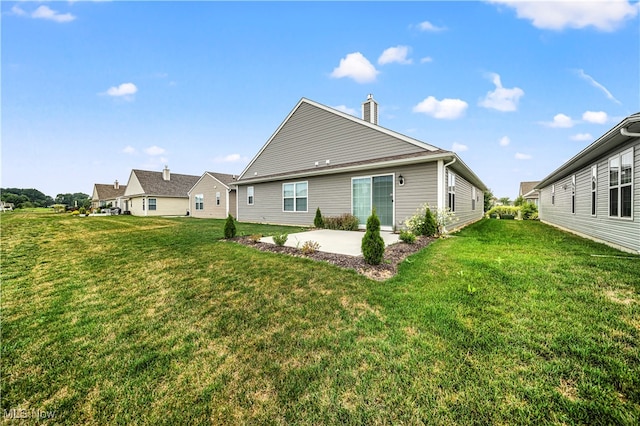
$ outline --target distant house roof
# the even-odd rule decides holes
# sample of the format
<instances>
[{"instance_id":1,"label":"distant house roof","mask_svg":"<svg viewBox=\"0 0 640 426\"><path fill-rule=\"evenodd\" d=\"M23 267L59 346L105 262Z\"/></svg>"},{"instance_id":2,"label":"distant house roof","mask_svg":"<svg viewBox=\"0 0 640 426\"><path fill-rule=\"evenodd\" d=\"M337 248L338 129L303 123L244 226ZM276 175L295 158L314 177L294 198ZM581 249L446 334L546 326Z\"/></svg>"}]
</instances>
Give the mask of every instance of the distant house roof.
<instances>
[{"instance_id":1,"label":"distant house roof","mask_svg":"<svg viewBox=\"0 0 640 426\"><path fill-rule=\"evenodd\" d=\"M522 196L528 195L528 194L533 192L539 182L540 181L528 181L524 182L521 182L520 185L519 195Z\"/></svg>"},{"instance_id":2,"label":"distant house roof","mask_svg":"<svg viewBox=\"0 0 640 426\"><path fill-rule=\"evenodd\" d=\"M148 195L179 198L188 198L188 192L200 178L200 176L189 175L170 173L170 178L167 180L163 179L163 172L150 171L134 169L132 172L137 178L139 183L143 190L142 194L127 194L128 196L139 195Z\"/></svg>"},{"instance_id":3,"label":"distant house roof","mask_svg":"<svg viewBox=\"0 0 640 426\"><path fill-rule=\"evenodd\" d=\"M205 176L209 176L214 178L225 186L229 189L235 190L235 188L231 188L231 185L237 181L237 175L228 174L213 172L209 172L207 171L199 178L189 190L188 193L191 194L191 192L201 181Z\"/></svg>"},{"instance_id":4,"label":"distant house roof","mask_svg":"<svg viewBox=\"0 0 640 426\"><path fill-rule=\"evenodd\" d=\"M114 184L94 184L95 191L99 200L104 200L115 199L119 197L123 196L126 190L126 185L118 185L117 189Z\"/></svg>"},{"instance_id":5,"label":"distant house roof","mask_svg":"<svg viewBox=\"0 0 640 426\"><path fill-rule=\"evenodd\" d=\"M640 132L640 113L636 113L627 117L595 141L589 145L576 155L550 174L537 184L536 188L541 189L583 168L620 146L626 143L635 136L629 136L627 133L635 134Z\"/></svg>"}]
</instances>

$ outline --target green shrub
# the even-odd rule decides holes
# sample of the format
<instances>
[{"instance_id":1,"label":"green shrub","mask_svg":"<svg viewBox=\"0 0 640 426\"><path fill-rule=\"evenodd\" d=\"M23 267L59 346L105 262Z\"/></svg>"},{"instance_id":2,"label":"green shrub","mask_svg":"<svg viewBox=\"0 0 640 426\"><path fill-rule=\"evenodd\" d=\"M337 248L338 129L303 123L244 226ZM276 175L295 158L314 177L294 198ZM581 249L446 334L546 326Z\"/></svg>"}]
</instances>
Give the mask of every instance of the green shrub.
<instances>
[{"instance_id":1,"label":"green shrub","mask_svg":"<svg viewBox=\"0 0 640 426\"><path fill-rule=\"evenodd\" d=\"M434 216L429 208L427 208L425 213L425 217L423 227L423 231L422 235L430 237L436 235L437 231L438 231L438 227L435 216Z\"/></svg>"},{"instance_id":2,"label":"green shrub","mask_svg":"<svg viewBox=\"0 0 640 426\"><path fill-rule=\"evenodd\" d=\"M234 219L232 215L230 214L229 214L226 220L224 228L224 235L226 239L232 238L236 236L236 232L237 232Z\"/></svg>"},{"instance_id":3,"label":"green shrub","mask_svg":"<svg viewBox=\"0 0 640 426\"><path fill-rule=\"evenodd\" d=\"M437 219L427 204L423 204L416 212L416 213L405 221L405 225L414 235L435 236L438 232L438 226Z\"/></svg>"},{"instance_id":4,"label":"green shrub","mask_svg":"<svg viewBox=\"0 0 640 426\"><path fill-rule=\"evenodd\" d=\"M538 209L536 205L532 203L526 202L521 205L521 207L522 219L527 220L533 220L532 216L535 214L537 219L537 217Z\"/></svg>"},{"instance_id":5,"label":"green shrub","mask_svg":"<svg viewBox=\"0 0 640 426\"><path fill-rule=\"evenodd\" d=\"M253 234L248 237L250 241L254 244L258 243L262 237L262 234Z\"/></svg>"},{"instance_id":6,"label":"green shrub","mask_svg":"<svg viewBox=\"0 0 640 426\"><path fill-rule=\"evenodd\" d=\"M314 220L314 226L317 228L324 228L322 215L319 206L316 211L315 217Z\"/></svg>"},{"instance_id":7,"label":"green shrub","mask_svg":"<svg viewBox=\"0 0 640 426\"><path fill-rule=\"evenodd\" d=\"M73 216L79 216L80 212L78 210L74 210L72 213Z\"/></svg>"},{"instance_id":8,"label":"green shrub","mask_svg":"<svg viewBox=\"0 0 640 426\"><path fill-rule=\"evenodd\" d=\"M496 214L501 218L505 215L511 215L515 217L518 213L520 211L520 207L514 206L495 206L486 213L486 215L490 218L492 214Z\"/></svg>"},{"instance_id":9,"label":"green shrub","mask_svg":"<svg viewBox=\"0 0 640 426\"><path fill-rule=\"evenodd\" d=\"M288 234L284 233L284 234L275 235L272 237L274 242L277 246L284 246L288 238Z\"/></svg>"},{"instance_id":10,"label":"green shrub","mask_svg":"<svg viewBox=\"0 0 640 426\"><path fill-rule=\"evenodd\" d=\"M322 217L323 225L324 229L343 230L354 231L358 230L359 222L358 218L351 214L346 213L336 217Z\"/></svg>"},{"instance_id":11,"label":"green shrub","mask_svg":"<svg viewBox=\"0 0 640 426\"><path fill-rule=\"evenodd\" d=\"M511 220L515 219L515 215L511 214L504 214L499 217L502 219L507 220Z\"/></svg>"},{"instance_id":12,"label":"green shrub","mask_svg":"<svg viewBox=\"0 0 640 426\"><path fill-rule=\"evenodd\" d=\"M366 232L362 240L361 247L365 262L372 265L376 265L381 263L384 254L385 246L384 241L380 234L380 222L374 209L367 221L366 228Z\"/></svg>"},{"instance_id":13,"label":"green shrub","mask_svg":"<svg viewBox=\"0 0 640 426\"><path fill-rule=\"evenodd\" d=\"M407 244L411 244L415 243L416 237L411 231L403 230L400 232L399 239Z\"/></svg>"},{"instance_id":14,"label":"green shrub","mask_svg":"<svg viewBox=\"0 0 640 426\"><path fill-rule=\"evenodd\" d=\"M86 209L83 207L82 206L79 210L79 214L84 215L86 214Z\"/></svg>"}]
</instances>

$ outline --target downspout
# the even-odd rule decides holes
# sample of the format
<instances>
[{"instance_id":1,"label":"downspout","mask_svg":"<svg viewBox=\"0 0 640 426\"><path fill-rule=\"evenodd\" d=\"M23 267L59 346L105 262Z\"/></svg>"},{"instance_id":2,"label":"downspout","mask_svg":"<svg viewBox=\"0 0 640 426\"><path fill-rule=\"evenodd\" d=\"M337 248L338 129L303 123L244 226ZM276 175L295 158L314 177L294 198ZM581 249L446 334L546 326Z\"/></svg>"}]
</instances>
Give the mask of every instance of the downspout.
<instances>
[{"instance_id":1,"label":"downspout","mask_svg":"<svg viewBox=\"0 0 640 426\"><path fill-rule=\"evenodd\" d=\"M620 133L625 136L632 137L640 137L640 133L629 132L626 127L624 127L620 129Z\"/></svg>"}]
</instances>

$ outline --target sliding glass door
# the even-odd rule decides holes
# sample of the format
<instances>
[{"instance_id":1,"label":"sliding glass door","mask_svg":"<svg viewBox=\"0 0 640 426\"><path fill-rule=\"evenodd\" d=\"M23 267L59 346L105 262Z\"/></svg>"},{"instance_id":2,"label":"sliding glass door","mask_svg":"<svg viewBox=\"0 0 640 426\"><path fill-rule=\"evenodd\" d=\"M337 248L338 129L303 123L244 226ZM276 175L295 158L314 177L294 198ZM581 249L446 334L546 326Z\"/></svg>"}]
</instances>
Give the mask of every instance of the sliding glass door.
<instances>
[{"instance_id":1,"label":"sliding glass door","mask_svg":"<svg viewBox=\"0 0 640 426\"><path fill-rule=\"evenodd\" d=\"M394 175L382 175L378 176L361 177L352 179L352 214L358 218L361 226L363 227L371 213L374 207L381 223L381 227L386 230L392 230L394 217L393 204L394 189L393 187Z\"/></svg>"}]
</instances>

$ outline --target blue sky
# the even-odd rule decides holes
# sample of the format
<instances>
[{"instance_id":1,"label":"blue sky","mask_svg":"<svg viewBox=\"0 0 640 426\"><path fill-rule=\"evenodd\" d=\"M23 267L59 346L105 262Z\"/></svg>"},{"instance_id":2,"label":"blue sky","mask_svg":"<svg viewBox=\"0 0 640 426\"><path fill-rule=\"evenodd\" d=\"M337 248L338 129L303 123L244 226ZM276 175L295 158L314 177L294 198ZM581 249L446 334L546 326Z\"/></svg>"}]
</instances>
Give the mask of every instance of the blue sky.
<instances>
[{"instance_id":1,"label":"blue sky","mask_svg":"<svg viewBox=\"0 0 640 426\"><path fill-rule=\"evenodd\" d=\"M160 171L166 163L174 173L201 175L205 170L239 174L302 97L359 115L361 104L371 92L380 105L379 125L457 153L498 196L517 197L519 182L542 179L629 114L640 111L640 30L638 1L616 1L524 2L502 1L474 2L118 2L72 2L2 1L2 76L2 187L34 187L53 197L59 193L92 191L94 183L126 182L132 168Z\"/></svg>"}]
</instances>

